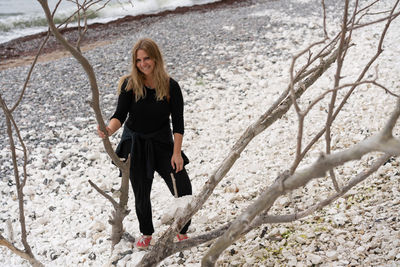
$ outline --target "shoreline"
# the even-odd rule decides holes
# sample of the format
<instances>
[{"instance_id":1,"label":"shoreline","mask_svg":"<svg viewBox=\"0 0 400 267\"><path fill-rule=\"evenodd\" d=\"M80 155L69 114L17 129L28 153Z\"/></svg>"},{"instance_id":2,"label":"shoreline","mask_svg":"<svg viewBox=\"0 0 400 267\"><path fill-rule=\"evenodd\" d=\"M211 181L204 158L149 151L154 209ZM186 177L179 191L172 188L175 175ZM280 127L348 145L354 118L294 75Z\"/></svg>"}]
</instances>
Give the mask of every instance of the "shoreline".
<instances>
[{"instance_id":1,"label":"shoreline","mask_svg":"<svg viewBox=\"0 0 400 267\"><path fill-rule=\"evenodd\" d=\"M9 59L4 61L0 63L0 71L10 68L22 66L31 65L36 56L32 51L32 54L23 55L16 58ZM38 58L36 62L46 62L55 60L66 57L71 56L71 55L68 51L61 47L58 47L53 50L48 50L41 53ZM86 43L81 47L81 51L84 52L88 51L101 46L107 45L112 43L112 40L106 40L104 41L95 41Z\"/></svg>"},{"instance_id":2,"label":"shoreline","mask_svg":"<svg viewBox=\"0 0 400 267\"><path fill-rule=\"evenodd\" d=\"M87 51L97 47L112 43L114 41L124 36L125 29L131 31L132 26L141 27L146 26L158 19L172 15L179 15L190 12L205 12L216 9L221 9L236 5L246 5L252 1L248 0L241 1L239 0L223 0L206 4L183 7L179 7L173 10L168 10L153 14L131 16L129 15L116 20L110 21L106 23L96 23L88 25L88 30L81 42L82 51ZM0 44L0 70L31 64L37 53L37 51L47 34L47 31L25 36ZM38 62L46 62L64 57L70 55L53 36L50 36L39 57ZM78 27L71 27L60 30L64 37L71 42L78 41Z\"/></svg>"}]
</instances>

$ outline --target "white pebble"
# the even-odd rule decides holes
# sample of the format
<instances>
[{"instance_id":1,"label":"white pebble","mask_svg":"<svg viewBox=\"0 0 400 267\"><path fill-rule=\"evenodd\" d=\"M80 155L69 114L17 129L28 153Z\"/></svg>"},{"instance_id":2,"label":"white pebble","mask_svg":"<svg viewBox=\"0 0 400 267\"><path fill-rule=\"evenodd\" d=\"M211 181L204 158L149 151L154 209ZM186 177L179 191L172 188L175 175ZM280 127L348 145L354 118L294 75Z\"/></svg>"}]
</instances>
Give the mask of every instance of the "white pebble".
<instances>
[{"instance_id":1,"label":"white pebble","mask_svg":"<svg viewBox=\"0 0 400 267\"><path fill-rule=\"evenodd\" d=\"M338 257L338 253L336 251L332 250L326 252L326 257L327 255L328 259L332 260L336 260Z\"/></svg>"},{"instance_id":2,"label":"white pebble","mask_svg":"<svg viewBox=\"0 0 400 267\"><path fill-rule=\"evenodd\" d=\"M308 260L312 262L311 263L316 265L321 263L322 261L322 257L319 256L314 254L308 254L307 257Z\"/></svg>"}]
</instances>

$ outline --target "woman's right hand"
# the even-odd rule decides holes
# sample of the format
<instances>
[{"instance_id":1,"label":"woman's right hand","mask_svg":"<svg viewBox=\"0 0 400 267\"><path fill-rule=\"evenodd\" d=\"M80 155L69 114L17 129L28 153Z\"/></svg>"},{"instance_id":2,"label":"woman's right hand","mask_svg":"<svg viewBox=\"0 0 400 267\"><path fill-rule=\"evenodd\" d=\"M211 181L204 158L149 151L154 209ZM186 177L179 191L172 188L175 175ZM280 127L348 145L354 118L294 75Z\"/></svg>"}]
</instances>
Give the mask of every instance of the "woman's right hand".
<instances>
[{"instance_id":1,"label":"woman's right hand","mask_svg":"<svg viewBox=\"0 0 400 267\"><path fill-rule=\"evenodd\" d=\"M100 138L105 139L106 137L105 133L101 131L99 125L97 127L97 132ZM107 126L106 125L107 135L110 136L112 135L111 129Z\"/></svg>"},{"instance_id":2,"label":"woman's right hand","mask_svg":"<svg viewBox=\"0 0 400 267\"><path fill-rule=\"evenodd\" d=\"M121 124L119 120L115 118L112 118L109 122L107 126L106 125L107 135L110 136L116 132L121 126ZM100 138L105 139L106 135L105 133L100 130L99 125L97 127L97 131Z\"/></svg>"}]
</instances>

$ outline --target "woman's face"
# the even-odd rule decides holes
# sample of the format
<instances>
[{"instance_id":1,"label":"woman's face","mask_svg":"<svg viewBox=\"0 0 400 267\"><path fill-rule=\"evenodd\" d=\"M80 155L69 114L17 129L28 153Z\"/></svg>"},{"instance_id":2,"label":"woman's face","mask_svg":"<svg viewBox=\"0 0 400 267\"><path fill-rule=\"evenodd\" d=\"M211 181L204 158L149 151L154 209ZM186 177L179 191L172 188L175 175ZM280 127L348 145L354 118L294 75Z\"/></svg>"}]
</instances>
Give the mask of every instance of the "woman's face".
<instances>
[{"instance_id":1,"label":"woman's face","mask_svg":"<svg viewBox=\"0 0 400 267\"><path fill-rule=\"evenodd\" d=\"M144 50L140 49L137 51L136 58L136 65L139 71L140 71L147 77L151 77L153 73L155 66L155 61L149 57L147 53Z\"/></svg>"}]
</instances>

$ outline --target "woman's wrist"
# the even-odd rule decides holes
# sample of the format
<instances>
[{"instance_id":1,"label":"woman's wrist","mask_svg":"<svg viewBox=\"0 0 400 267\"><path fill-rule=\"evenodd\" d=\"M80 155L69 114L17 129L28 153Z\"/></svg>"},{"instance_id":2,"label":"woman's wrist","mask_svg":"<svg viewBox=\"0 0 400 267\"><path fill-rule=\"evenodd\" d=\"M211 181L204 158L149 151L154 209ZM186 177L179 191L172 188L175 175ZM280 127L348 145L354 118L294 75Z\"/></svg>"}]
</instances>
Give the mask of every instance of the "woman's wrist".
<instances>
[{"instance_id":1,"label":"woman's wrist","mask_svg":"<svg viewBox=\"0 0 400 267\"><path fill-rule=\"evenodd\" d=\"M181 155L181 151L183 139L183 135L179 133L175 133L173 134L174 138L174 143L173 154L176 155Z\"/></svg>"},{"instance_id":2,"label":"woman's wrist","mask_svg":"<svg viewBox=\"0 0 400 267\"><path fill-rule=\"evenodd\" d=\"M111 119L107 126L107 130L109 135L110 136L116 132L121 126L121 124L118 119L114 118L112 119Z\"/></svg>"},{"instance_id":3,"label":"woman's wrist","mask_svg":"<svg viewBox=\"0 0 400 267\"><path fill-rule=\"evenodd\" d=\"M114 132L108 125L106 128L109 136L111 136Z\"/></svg>"}]
</instances>

